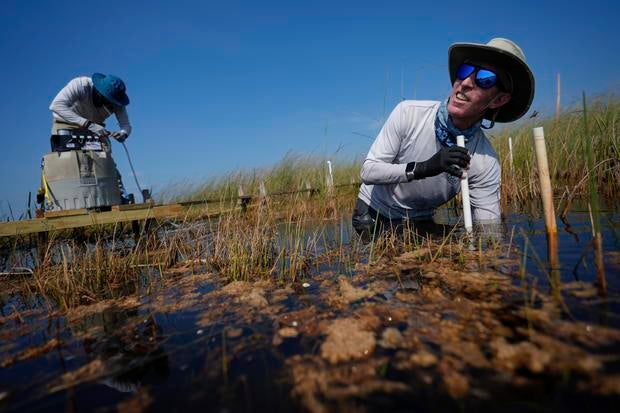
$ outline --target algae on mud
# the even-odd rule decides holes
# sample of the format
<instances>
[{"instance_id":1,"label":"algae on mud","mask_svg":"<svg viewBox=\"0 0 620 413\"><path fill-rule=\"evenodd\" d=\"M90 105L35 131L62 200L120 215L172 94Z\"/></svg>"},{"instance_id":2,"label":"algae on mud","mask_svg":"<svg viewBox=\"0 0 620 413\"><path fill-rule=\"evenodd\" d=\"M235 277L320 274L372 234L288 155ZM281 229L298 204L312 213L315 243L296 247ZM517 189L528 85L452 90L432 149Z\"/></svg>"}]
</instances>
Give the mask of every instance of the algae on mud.
<instances>
[{"instance_id":1,"label":"algae on mud","mask_svg":"<svg viewBox=\"0 0 620 413\"><path fill-rule=\"evenodd\" d=\"M499 245L480 253L455 236L448 244L425 238L407 249L386 250L370 263L363 263L368 251L357 251L362 257L347 274L333 261L305 274L303 282L275 276L227 282L218 274L207 270L205 263L180 262L163 276L159 289L62 311L32 310L8 313L0 322L3 345L0 406L9 410L43 410L71 405L79 410L157 411L211 409L288 411L301 408L308 411L365 410L492 410L509 405L522 411L555 410L578 411L588 405L609 412L620 399L620 332L616 313L611 323L580 321L570 312L577 304L597 314L600 302L589 282L563 283L562 302L557 302L537 276L521 277L521 261L515 246ZM35 370L41 373L35 381L15 379L30 376ZM617 290L609 299L618 299Z\"/></svg>"}]
</instances>

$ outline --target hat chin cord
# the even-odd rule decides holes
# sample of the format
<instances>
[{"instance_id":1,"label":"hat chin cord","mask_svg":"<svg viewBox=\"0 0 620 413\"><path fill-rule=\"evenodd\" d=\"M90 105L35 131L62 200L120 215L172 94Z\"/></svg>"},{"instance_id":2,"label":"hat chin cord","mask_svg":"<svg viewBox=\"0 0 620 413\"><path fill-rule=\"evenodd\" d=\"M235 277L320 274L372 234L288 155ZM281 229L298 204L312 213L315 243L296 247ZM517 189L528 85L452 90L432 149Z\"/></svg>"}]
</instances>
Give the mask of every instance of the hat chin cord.
<instances>
[{"instance_id":1,"label":"hat chin cord","mask_svg":"<svg viewBox=\"0 0 620 413\"><path fill-rule=\"evenodd\" d=\"M481 124L481 128L487 130L493 128L495 124L495 120L498 114L501 109L501 107L500 107L493 109L489 109L493 112L491 116L491 119L487 119L491 122L488 126L485 126L482 122ZM498 96L496 96L490 100L483 110L481 119L484 120L489 107L495 100Z\"/></svg>"}]
</instances>

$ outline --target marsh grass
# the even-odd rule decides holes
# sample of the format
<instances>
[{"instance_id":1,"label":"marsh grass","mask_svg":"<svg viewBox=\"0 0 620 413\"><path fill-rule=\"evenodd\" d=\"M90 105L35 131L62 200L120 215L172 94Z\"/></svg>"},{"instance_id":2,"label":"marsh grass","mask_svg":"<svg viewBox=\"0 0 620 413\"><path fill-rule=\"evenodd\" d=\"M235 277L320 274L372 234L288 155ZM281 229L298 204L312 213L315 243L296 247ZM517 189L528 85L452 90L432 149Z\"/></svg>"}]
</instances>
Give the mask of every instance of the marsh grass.
<instances>
[{"instance_id":1,"label":"marsh grass","mask_svg":"<svg viewBox=\"0 0 620 413\"><path fill-rule=\"evenodd\" d=\"M57 243L52 241L45 253L42 264L35 268L33 276L25 285L30 294L37 293L46 299L50 307L56 306L62 310L74 307L81 304L88 304L105 299L116 298L135 291L138 272L132 265L134 258L131 254L127 255L120 254L98 242L89 247L72 242L66 243Z\"/></svg>"},{"instance_id":2,"label":"marsh grass","mask_svg":"<svg viewBox=\"0 0 620 413\"><path fill-rule=\"evenodd\" d=\"M333 160L335 192L331 194L326 187L327 166L324 158L289 155L272 169L237 172L211 181L188 192L189 187L177 188L164 194L169 200L216 199L235 207L240 185L255 200L245 213L237 210L206 221L189 217L181 222L162 222L149 234L125 245L118 227L93 228L51 242L33 276L26 282L28 293L43 295L54 307L67 308L103 299L116 298L165 281L168 269L181 266L189 273L206 270L216 272L227 280L275 279L284 282L296 282L310 274L335 265L341 271L351 275L362 260L374 265L406 252L425 251L417 259L431 262L446 256L465 262L465 248L478 247L479 261L483 262L482 241L472 242L453 230L447 229L431 255L431 237L409 227L379 235L366 244L350 232L348 222L357 194L357 182L361 160ZM620 103L616 98L594 100L588 107L592 136L593 167L589 169L584 158L585 146L582 113L567 110L558 121L544 120L552 178L565 184L555 186L566 202L587 189L584 176L595 176L594 182L602 196L617 197L620 179L619 146L617 135ZM538 195L534 156L530 137L532 124L523 124L520 128L504 131L492 139L502 162L502 198L504 202L523 202L528 206ZM510 171L507 148L508 135L513 137L514 170ZM17 251L17 241L4 239L1 247L10 255ZM258 199L261 181L268 196Z\"/></svg>"},{"instance_id":3,"label":"marsh grass","mask_svg":"<svg viewBox=\"0 0 620 413\"><path fill-rule=\"evenodd\" d=\"M335 255L350 271L353 265L353 256L350 252L350 236L346 229L348 225L340 211L350 209L350 197L320 198L308 199L304 195L296 194L265 203L261 203L246 213L238 212L224 216L212 228L213 232L206 246L204 259L211 270L223 274L227 279L247 281L262 278L276 279L281 281L292 282L302 279L312 271L318 271L326 262L329 266Z\"/></svg>"},{"instance_id":4,"label":"marsh grass","mask_svg":"<svg viewBox=\"0 0 620 413\"><path fill-rule=\"evenodd\" d=\"M589 168L585 157L587 142L581 106L566 109L557 120L553 118L525 120L519 125L506 128L497 133L488 134L499 156L502 169L501 199L504 205L524 205L540 197L536 166L531 135L533 127L544 126L550 172L555 194L562 201L555 205L558 210L565 209L574 197L582 196L588 192L588 176L593 175L599 194L606 199L618 199L620 186L620 141L618 134L620 127L620 98L610 95L591 99L588 106L592 152L593 166ZM258 196L260 183L263 182L268 194L288 193L303 190L308 186L320 194L326 194L327 157L313 157L289 153L277 164L270 168L237 171L211 179L201 184L177 184L163 190L160 196L163 201L208 199L219 200L237 198L240 185L246 194ZM349 159L332 159L335 186L352 186L351 195L355 194L364 155ZM513 143L513 169L510 164L508 141L511 136Z\"/></svg>"},{"instance_id":5,"label":"marsh grass","mask_svg":"<svg viewBox=\"0 0 620 413\"><path fill-rule=\"evenodd\" d=\"M588 105L588 115L590 122L590 133L586 133L583 118L583 111L581 107L570 108L563 113L557 121L553 119L543 119L534 123L530 121L523 123L519 128L508 128L494 136L491 140L500 157L502 169L502 200L506 203L525 203L540 197L531 133L533 127L544 126L550 174L556 195L565 203L570 201L573 197L588 194L587 177L593 176L597 190L604 198L613 199L618 197L620 186L620 140L618 136L620 125L620 100L613 96L593 98ZM585 155L589 141L592 147L593 166L589 168ZM513 142L514 171L510 165L508 139L511 135ZM557 209L562 209L563 205L557 205Z\"/></svg>"},{"instance_id":6,"label":"marsh grass","mask_svg":"<svg viewBox=\"0 0 620 413\"><path fill-rule=\"evenodd\" d=\"M50 309L55 308L63 310L108 299L115 299L144 290L148 290L163 280L164 270L178 263L180 259L192 246L178 235L162 239L155 230L149 235L142 236L136 240L128 237L122 232L122 228L111 229L102 227L100 234L92 233L87 237L72 239L62 237L62 233L52 234L44 250L40 252L41 262L34 269L31 277L24 277L21 287L27 297L40 296Z\"/></svg>"},{"instance_id":7,"label":"marsh grass","mask_svg":"<svg viewBox=\"0 0 620 413\"><path fill-rule=\"evenodd\" d=\"M339 211L350 208L350 197L312 198L297 194L257 204L245 211L239 209L211 220L187 219L181 222L163 221L152 225L151 230L134 239L128 236L121 226L113 228L103 227L79 237L66 237L66 232L52 234L41 254L41 261L30 277L25 277L23 287L26 296L41 296L49 307L63 310L108 299L115 299L132 293L149 293L153 288L166 282L169 270L180 267L182 274L210 271L217 272L226 281L269 279L292 282L304 277L311 271L319 271L322 264L336 256L347 262L351 271L355 257L348 253L348 235L342 227L346 225ZM327 229L335 225L339 230Z\"/></svg>"},{"instance_id":8,"label":"marsh grass","mask_svg":"<svg viewBox=\"0 0 620 413\"><path fill-rule=\"evenodd\" d=\"M410 227L380 234L369 245L350 232L349 212L352 207L351 195L310 198L297 194L257 204L245 211L238 210L213 220L188 220L177 223L161 222L150 233L135 240L123 239L120 232L102 232L101 236L83 242L72 240L50 239L42 261L26 284L27 293L44 297L49 307L63 310L108 299L114 299L136 293L149 293L153 288L166 283L173 276L209 271L219 274L225 282L267 280L285 283L295 283L323 270L330 270L349 275L355 274L358 263L367 261L374 265L406 252L429 249L430 239ZM423 259L431 261L450 249L449 233L434 255L423 252Z\"/></svg>"},{"instance_id":9,"label":"marsh grass","mask_svg":"<svg viewBox=\"0 0 620 413\"><path fill-rule=\"evenodd\" d=\"M589 174L589 202L592 224L593 243L595 251L595 265L597 269L597 274L599 294L603 296L607 294L607 286L604 268L603 258L602 237L600 226L600 219L599 200L597 188L596 177L594 174ZM594 158L592 141L590 138L589 124L588 122L586 97L584 91L583 96L583 109L584 139L586 142L586 159L588 170L593 170Z\"/></svg>"},{"instance_id":10,"label":"marsh grass","mask_svg":"<svg viewBox=\"0 0 620 413\"><path fill-rule=\"evenodd\" d=\"M239 187L243 188L244 193L257 196L260 192L259 185L263 182L268 195L305 191L322 194L326 192L326 185L328 172L327 157L307 156L289 153L278 163L270 168L235 171L212 179L206 182L197 184L187 183L176 184L164 189L159 195L162 201L182 201L208 199L217 201L235 199L239 194ZM331 159L335 185L350 185L359 182L359 170L362 160L354 157L354 159Z\"/></svg>"}]
</instances>

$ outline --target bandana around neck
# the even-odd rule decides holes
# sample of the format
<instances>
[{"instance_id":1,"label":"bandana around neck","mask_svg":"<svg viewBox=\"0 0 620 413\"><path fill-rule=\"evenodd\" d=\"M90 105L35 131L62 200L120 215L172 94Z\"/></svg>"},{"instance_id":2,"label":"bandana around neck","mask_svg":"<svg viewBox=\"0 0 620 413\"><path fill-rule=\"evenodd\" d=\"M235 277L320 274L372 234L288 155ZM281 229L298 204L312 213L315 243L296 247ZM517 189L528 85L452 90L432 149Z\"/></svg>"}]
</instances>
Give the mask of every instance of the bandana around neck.
<instances>
[{"instance_id":1,"label":"bandana around neck","mask_svg":"<svg viewBox=\"0 0 620 413\"><path fill-rule=\"evenodd\" d=\"M465 144L471 139L472 139L481 127L481 121L476 123L467 129L461 130L454 126L447 110L447 100L442 102L436 116L435 123L435 131L437 140L443 145L449 147L456 145L456 136L460 135L464 135Z\"/></svg>"}]
</instances>

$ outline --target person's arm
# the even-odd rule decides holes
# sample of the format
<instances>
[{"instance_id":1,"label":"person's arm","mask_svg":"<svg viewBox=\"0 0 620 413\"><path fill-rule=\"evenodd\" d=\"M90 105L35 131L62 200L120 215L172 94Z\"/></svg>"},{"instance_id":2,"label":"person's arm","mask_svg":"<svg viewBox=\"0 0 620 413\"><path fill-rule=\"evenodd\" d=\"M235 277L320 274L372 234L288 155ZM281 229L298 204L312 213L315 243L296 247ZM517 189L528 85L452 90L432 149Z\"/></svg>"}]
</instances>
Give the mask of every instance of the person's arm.
<instances>
[{"instance_id":1,"label":"person's arm","mask_svg":"<svg viewBox=\"0 0 620 413\"><path fill-rule=\"evenodd\" d=\"M129 119L128 114L124 106L117 111L115 113L119 126L119 130L117 133L120 135L124 135L126 139L131 134L132 128Z\"/></svg>"},{"instance_id":2,"label":"person's arm","mask_svg":"<svg viewBox=\"0 0 620 413\"><path fill-rule=\"evenodd\" d=\"M478 222L495 221L501 219L500 200L500 186L501 172L499 162L497 158L492 156L485 156L483 160L484 165L480 172L469 179L470 193L470 199L473 219Z\"/></svg>"},{"instance_id":3,"label":"person's arm","mask_svg":"<svg viewBox=\"0 0 620 413\"><path fill-rule=\"evenodd\" d=\"M58 115L65 121L83 127L87 127L89 123L89 120L77 114L73 109L73 105L85 95L88 84L80 78L75 78L68 83L56 96L51 103L49 109Z\"/></svg>"},{"instance_id":4,"label":"person's arm","mask_svg":"<svg viewBox=\"0 0 620 413\"><path fill-rule=\"evenodd\" d=\"M443 147L428 160L404 163L394 163L400 154L402 141L413 132L416 120L406 112L408 108L402 103L396 107L387 120L371 147L362 167L361 174L362 181L366 184L396 184L429 177L445 172L460 177L462 173L461 168L466 168L470 161L470 156L465 148L455 147Z\"/></svg>"},{"instance_id":5,"label":"person's arm","mask_svg":"<svg viewBox=\"0 0 620 413\"><path fill-rule=\"evenodd\" d=\"M401 142L404 136L403 119L403 105L401 102L392 112L386 121L371 147L361 169L361 179L366 184L387 184L407 182L406 169L407 164L394 164L393 162L400 150Z\"/></svg>"}]
</instances>

